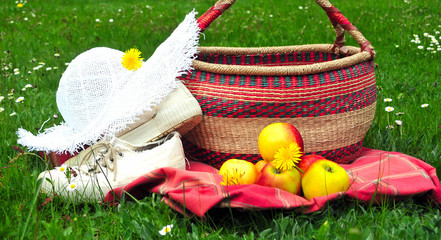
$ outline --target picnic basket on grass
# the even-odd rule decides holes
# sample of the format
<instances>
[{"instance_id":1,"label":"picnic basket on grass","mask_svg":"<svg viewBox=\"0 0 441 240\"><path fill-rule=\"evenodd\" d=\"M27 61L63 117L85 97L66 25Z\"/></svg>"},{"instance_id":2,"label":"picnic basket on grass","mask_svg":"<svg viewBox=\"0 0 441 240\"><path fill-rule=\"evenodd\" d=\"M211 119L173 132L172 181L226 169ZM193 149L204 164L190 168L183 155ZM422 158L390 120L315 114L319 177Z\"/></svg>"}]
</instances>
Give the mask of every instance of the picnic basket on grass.
<instances>
[{"instance_id":1,"label":"picnic basket on grass","mask_svg":"<svg viewBox=\"0 0 441 240\"><path fill-rule=\"evenodd\" d=\"M335 29L336 39L333 44L323 44L254 48L212 47L199 47L199 52L193 63L194 71L181 78L200 104L203 112L203 119L201 123L184 136L184 146L189 159L196 159L217 167L230 158L244 159L253 162L260 160L257 141L260 131L266 126L275 122L289 122L300 131L304 140L306 154L319 154L330 160L340 163L349 163L357 157L362 147L363 139L371 124L375 113L376 101L376 91L374 65L375 52L373 47L356 27L351 24L347 18L327 0L314 0L325 11ZM233 4L236 0L219 0L208 11L197 19L202 32L218 17ZM345 31L359 43L359 47L345 46Z\"/></svg>"}]
</instances>

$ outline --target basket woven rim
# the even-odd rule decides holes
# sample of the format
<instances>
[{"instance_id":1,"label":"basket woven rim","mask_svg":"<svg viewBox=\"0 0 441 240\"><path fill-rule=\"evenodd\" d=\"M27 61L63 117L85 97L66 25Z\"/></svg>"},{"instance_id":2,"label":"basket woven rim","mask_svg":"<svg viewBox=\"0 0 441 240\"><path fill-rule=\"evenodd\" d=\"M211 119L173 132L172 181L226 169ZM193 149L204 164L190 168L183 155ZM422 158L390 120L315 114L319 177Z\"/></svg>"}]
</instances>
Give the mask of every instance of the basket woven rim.
<instances>
[{"instance_id":1,"label":"basket woven rim","mask_svg":"<svg viewBox=\"0 0 441 240\"><path fill-rule=\"evenodd\" d=\"M360 52L360 47L346 46L347 54L350 56L334 60L306 65L282 66L237 65L209 63L198 60L193 60L193 68L202 71L220 74L245 75L299 75L314 74L349 67L372 59L370 53L365 51ZM302 52L314 52L333 53L333 44L309 44L307 45L281 46L273 47L199 47L198 49L199 53L206 54L235 55L266 54Z\"/></svg>"}]
</instances>

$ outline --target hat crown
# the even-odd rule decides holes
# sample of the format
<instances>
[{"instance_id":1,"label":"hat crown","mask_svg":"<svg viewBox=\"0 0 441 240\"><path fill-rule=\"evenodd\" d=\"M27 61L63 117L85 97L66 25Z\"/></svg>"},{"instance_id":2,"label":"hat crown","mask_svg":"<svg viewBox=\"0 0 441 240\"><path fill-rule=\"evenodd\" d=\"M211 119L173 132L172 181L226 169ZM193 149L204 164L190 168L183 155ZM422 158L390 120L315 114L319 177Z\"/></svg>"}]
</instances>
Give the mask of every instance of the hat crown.
<instances>
[{"instance_id":1,"label":"hat crown","mask_svg":"<svg viewBox=\"0 0 441 240\"><path fill-rule=\"evenodd\" d=\"M112 97L117 93L128 80L128 76L131 72L124 68L121 63L121 58L124 53L114 49L101 47L91 49L79 55L71 62L61 78L56 96L57 104L58 108L66 123L75 130L79 131L94 121L98 121L101 115L111 101Z\"/></svg>"}]
</instances>

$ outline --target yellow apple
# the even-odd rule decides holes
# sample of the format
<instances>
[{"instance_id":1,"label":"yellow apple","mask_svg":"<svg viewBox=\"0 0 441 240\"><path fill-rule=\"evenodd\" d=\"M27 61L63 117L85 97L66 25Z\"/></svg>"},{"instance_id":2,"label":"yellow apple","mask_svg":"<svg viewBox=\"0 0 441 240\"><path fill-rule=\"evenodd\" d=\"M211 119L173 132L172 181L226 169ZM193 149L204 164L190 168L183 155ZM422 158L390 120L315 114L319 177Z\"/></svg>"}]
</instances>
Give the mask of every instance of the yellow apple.
<instances>
[{"instance_id":1,"label":"yellow apple","mask_svg":"<svg viewBox=\"0 0 441 240\"><path fill-rule=\"evenodd\" d=\"M219 170L219 174L223 176L223 180L222 185L235 185L250 184L254 184L257 178L258 172L254 164L245 160L235 159L230 159L224 162Z\"/></svg>"},{"instance_id":2,"label":"yellow apple","mask_svg":"<svg viewBox=\"0 0 441 240\"><path fill-rule=\"evenodd\" d=\"M306 199L310 200L315 197L324 196L339 192L345 191L349 188L350 180L348 175L345 169L336 163L325 159L314 162L308 169L307 169L303 176L302 181L302 188L304 195Z\"/></svg>"}]
</instances>

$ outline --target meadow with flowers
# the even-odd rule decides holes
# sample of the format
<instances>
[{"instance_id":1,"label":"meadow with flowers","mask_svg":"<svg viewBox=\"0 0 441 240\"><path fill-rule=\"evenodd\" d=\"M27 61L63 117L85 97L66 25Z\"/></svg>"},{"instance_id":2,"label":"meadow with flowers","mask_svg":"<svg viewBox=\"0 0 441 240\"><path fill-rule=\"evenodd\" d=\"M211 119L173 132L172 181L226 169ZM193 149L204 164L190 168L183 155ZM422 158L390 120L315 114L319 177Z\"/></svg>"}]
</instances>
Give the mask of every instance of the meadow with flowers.
<instances>
[{"instance_id":1,"label":"meadow with flowers","mask_svg":"<svg viewBox=\"0 0 441 240\"><path fill-rule=\"evenodd\" d=\"M331 203L322 211L309 214L278 210L241 212L234 209L215 209L205 218L186 217L172 210L162 202L157 194L138 201L124 201L116 207L97 204L79 204L39 194L36 179L39 173L49 166L36 152L29 152L17 143L16 131L20 126L36 133L63 120L57 108L55 95L61 76L71 60L84 51L94 47L103 46L125 51L134 48L140 49L142 59L147 59L192 9L202 13L213 4L215 0L173 0L165 1L143 0L112 1L68 0L64 1L50 0L4 0L0 7L0 134L0 236L5 239L63 239L68 238L91 239L156 239L160 238L203 239L268 239L395 239L399 238L420 239L439 238L441 222L440 207L414 198L398 201L386 201L379 205L359 203L353 200L341 199ZM376 50L377 105L376 116L364 142L365 147L404 153L423 160L437 168L438 176L441 176L441 22L441 1L422 0L358 1L331 0L333 4L366 36ZM325 13L313 1L237 0L238 1L201 36L200 46L278 46L334 42L335 35ZM355 41L347 34L347 45L357 46Z\"/></svg>"}]
</instances>

